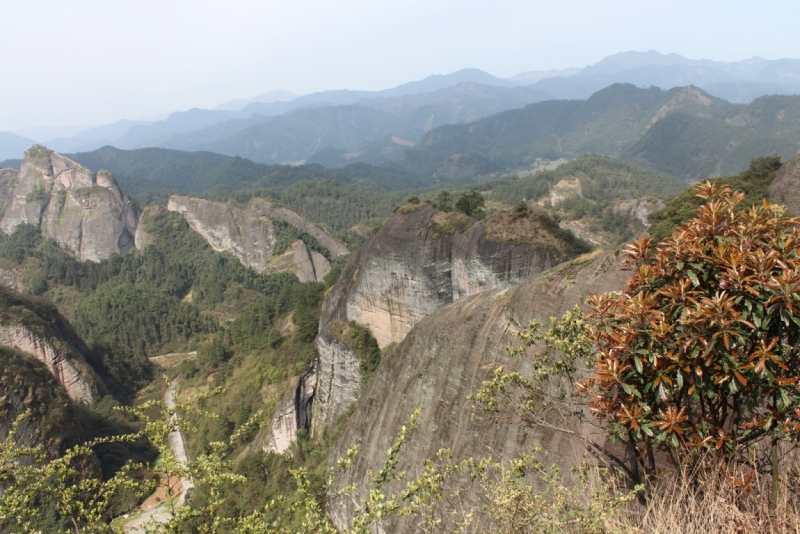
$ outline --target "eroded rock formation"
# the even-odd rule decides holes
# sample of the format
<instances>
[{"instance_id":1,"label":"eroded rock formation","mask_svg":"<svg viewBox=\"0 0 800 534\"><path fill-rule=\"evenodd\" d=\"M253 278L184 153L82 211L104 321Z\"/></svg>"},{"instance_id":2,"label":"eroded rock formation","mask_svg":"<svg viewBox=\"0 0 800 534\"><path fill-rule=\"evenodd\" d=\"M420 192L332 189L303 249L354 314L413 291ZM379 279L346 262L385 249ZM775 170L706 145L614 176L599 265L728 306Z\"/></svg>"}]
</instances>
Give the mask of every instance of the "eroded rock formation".
<instances>
[{"instance_id":1,"label":"eroded rock formation","mask_svg":"<svg viewBox=\"0 0 800 534\"><path fill-rule=\"evenodd\" d=\"M770 186L769 191L772 200L778 203L786 205L790 213L796 216L800 216L800 154L798 154L779 169L775 178Z\"/></svg>"},{"instance_id":2,"label":"eroded rock formation","mask_svg":"<svg viewBox=\"0 0 800 534\"><path fill-rule=\"evenodd\" d=\"M294 272L302 282L321 280L330 269L330 263L322 254L311 250L300 240L295 241L289 250L279 256L273 253L277 238L272 219L285 221L313 237L328 250L332 260L347 254L347 248L321 229L286 208L274 207L267 199L253 198L244 208L231 204L173 195L169 200L168 209L182 214L192 228L204 237L215 250L229 252L236 256L243 264L260 272Z\"/></svg>"},{"instance_id":3,"label":"eroded rock formation","mask_svg":"<svg viewBox=\"0 0 800 534\"><path fill-rule=\"evenodd\" d=\"M265 452L284 453L295 439L298 430L310 430L311 415L310 411L316 388L316 365L312 364L310 368L301 376L295 389L292 394L286 397L279 403L272 420L270 433L264 448Z\"/></svg>"},{"instance_id":4,"label":"eroded rock formation","mask_svg":"<svg viewBox=\"0 0 800 534\"><path fill-rule=\"evenodd\" d=\"M93 172L58 154L35 144L26 154L18 172L5 170L0 178L5 184L0 188L2 216L0 230L9 234L19 225L25 223L41 227L43 233L74 252L82 260L98 261L116 253L122 254L134 247L134 238L139 215L139 211L130 198L123 194L115 180L107 171Z\"/></svg>"},{"instance_id":5,"label":"eroded rock formation","mask_svg":"<svg viewBox=\"0 0 800 534\"><path fill-rule=\"evenodd\" d=\"M6 439L13 423L21 415L27 413L17 430L15 442L18 446L42 446L46 454L52 459L69 447L78 443L83 438L75 407L66 394L43 364L16 350L0 345L0 440Z\"/></svg>"},{"instance_id":6,"label":"eroded rock formation","mask_svg":"<svg viewBox=\"0 0 800 534\"><path fill-rule=\"evenodd\" d=\"M358 356L330 333L329 325L336 320L354 321L368 327L382 349L393 343L400 343L417 323L433 312L459 299L482 292L508 287L576 255L555 226L546 224L539 214L528 211L506 210L478 223L462 214L441 212L426 204L404 206L347 262L338 281L324 302L316 344L319 356L318 387L315 399L313 424L315 431L333 423L358 396L360 381Z\"/></svg>"},{"instance_id":7,"label":"eroded rock formation","mask_svg":"<svg viewBox=\"0 0 800 534\"><path fill-rule=\"evenodd\" d=\"M546 324L549 317L560 315L592 294L624 288L629 273L620 269L619 258L608 252L592 261L563 264L535 276L512 288L488 292L462 299L424 318L384 360L365 387L330 457L333 462L353 445L359 445L359 453L350 469L334 479L334 491L354 482L361 492L369 491L371 480L367 472L382 465L393 440L412 412L419 408L423 411L417 422L417 428L403 449L399 471L407 471L410 480L423 469L425 458L433 458L441 447L451 447L455 458L492 456L509 459L523 452L531 452L536 444L542 444L540 458L545 465L556 464L567 467L580 460L584 448L566 434L550 431L537 431L511 419L500 422L484 417L473 418L473 407L465 398L474 393L497 366L529 373L531 364L524 358L509 358L504 348L513 342L518 326L534 318ZM347 525L353 513L353 500L332 500L327 511L339 528ZM401 518L386 524L386 532L413 532L415 526ZM395 481L386 489L387 493L395 492L404 481Z\"/></svg>"},{"instance_id":8,"label":"eroded rock formation","mask_svg":"<svg viewBox=\"0 0 800 534\"><path fill-rule=\"evenodd\" d=\"M69 324L50 303L40 299L29 298L4 287L0 286L0 345L13 348L39 361L65 389L68 396L75 401L90 403L98 399L105 389L101 381L82 355L88 350Z\"/></svg>"}]
</instances>

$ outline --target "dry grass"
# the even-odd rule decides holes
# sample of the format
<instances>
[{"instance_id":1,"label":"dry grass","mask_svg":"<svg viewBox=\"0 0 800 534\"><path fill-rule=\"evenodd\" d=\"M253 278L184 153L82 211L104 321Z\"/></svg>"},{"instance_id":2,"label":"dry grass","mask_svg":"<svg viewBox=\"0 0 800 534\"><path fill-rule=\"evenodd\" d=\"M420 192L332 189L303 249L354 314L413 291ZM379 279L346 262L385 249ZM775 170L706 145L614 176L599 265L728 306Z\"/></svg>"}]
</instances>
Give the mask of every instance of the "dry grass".
<instances>
[{"instance_id":1,"label":"dry grass","mask_svg":"<svg viewBox=\"0 0 800 534\"><path fill-rule=\"evenodd\" d=\"M151 357L150 361L160 366L165 369L169 369L178 365L184 361L194 358L198 352L194 351L193 352L181 353L175 353Z\"/></svg>"},{"instance_id":2,"label":"dry grass","mask_svg":"<svg viewBox=\"0 0 800 534\"><path fill-rule=\"evenodd\" d=\"M396 213L401 214L408 214L413 213L431 205L425 201L421 201L417 203L409 203L399 207L396 211Z\"/></svg>"},{"instance_id":3,"label":"dry grass","mask_svg":"<svg viewBox=\"0 0 800 534\"><path fill-rule=\"evenodd\" d=\"M664 476L653 488L646 505L633 504L622 519L609 530L616 532L657 534L756 533L800 533L800 508L796 499L790 499L790 492L786 484L782 484L781 498L774 514L769 511L770 478L756 473L747 467L727 465L710 459L704 459L692 467L685 467L679 472Z\"/></svg>"},{"instance_id":4,"label":"dry grass","mask_svg":"<svg viewBox=\"0 0 800 534\"><path fill-rule=\"evenodd\" d=\"M548 248L563 251L566 247L562 238L556 235L543 224L541 215L529 210L520 212L513 208L496 213L485 219L484 224L486 239L496 242L507 242L515 244L525 244L534 249L541 248Z\"/></svg>"},{"instance_id":5,"label":"dry grass","mask_svg":"<svg viewBox=\"0 0 800 534\"><path fill-rule=\"evenodd\" d=\"M434 227L443 233L452 234L456 232L463 232L470 228L476 221L463 213L455 211L449 212L439 211L431 217L431 222Z\"/></svg>"}]
</instances>

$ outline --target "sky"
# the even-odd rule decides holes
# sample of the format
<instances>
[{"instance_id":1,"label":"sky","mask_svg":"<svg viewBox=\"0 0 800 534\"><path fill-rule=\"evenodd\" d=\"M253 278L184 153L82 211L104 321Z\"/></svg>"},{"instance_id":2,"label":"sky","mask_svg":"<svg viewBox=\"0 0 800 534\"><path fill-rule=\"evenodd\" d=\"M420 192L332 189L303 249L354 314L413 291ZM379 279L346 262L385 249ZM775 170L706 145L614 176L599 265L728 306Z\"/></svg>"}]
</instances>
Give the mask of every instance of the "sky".
<instances>
[{"instance_id":1,"label":"sky","mask_svg":"<svg viewBox=\"0 0 800 534\"><path fill-rule=\"evenodd\" d=\"M444 74L473 66L503 78L527 71L584 67L616 52L656 50L701 59L736 61L757 55L769 59L800 58L800 44L795 27L800 15L800 3L795 0L762 0L758 2L703 0L392 0L0 0L0 132L41 125L91 125L158 115L194 107L210 108L234 98L249 98L276 88L303 94L328 89L384 89L434 74Z\"/></svg>"}]
</instances>

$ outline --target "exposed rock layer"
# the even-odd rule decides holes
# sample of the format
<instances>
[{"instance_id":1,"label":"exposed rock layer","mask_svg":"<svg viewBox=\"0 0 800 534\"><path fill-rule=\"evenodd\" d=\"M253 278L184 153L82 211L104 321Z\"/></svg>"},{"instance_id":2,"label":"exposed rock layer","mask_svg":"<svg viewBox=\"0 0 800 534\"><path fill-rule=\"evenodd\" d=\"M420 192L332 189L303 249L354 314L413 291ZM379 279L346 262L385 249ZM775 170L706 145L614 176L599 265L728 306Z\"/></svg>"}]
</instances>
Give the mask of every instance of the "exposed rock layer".
<instances>
[{"instance_id":1,"label":"exposed rock layer","mask_svg":"<svg viewBox=\"0 0 800 534\"><path fill-rule=\"evenodd\" d=\"M270 435L264 448L265 452L284 453L295 439L298 430L309 430L311 417L310 411L316 388L316 380L315 363L301 376L295 389L292 394L286 397L279 403L272 420Z\"/></svg>"},{"instance_id":2,"label":"exposed rock layer","mask_svg":"<svg viewBox=\"0 0 800 534\"><path fill-rule=\"evenodd\" d=\"M74 405L43 364L13 349L0 346L0 408L0 440L6 439L14 422L20 416L28 410L28 414L22 421L17 430L14 442L20 447L41 445L49 457L54 457L81 440L81 431Z\"/></svg>"},{"instance_id":3,"label":"exposed rock layer","mask_svg":"<svg viewBox=\"0 0 800 534\"><path fill-rule=\"evenodd\" d=\"M525 373L531 369L525 358L510 359L504 349L514 341L515 324L526 324L532 317L544 322L583 301L590 294L622 289L629 274L620 268L618 259L612 254L604 254L589 264L562 264L509 289L484 293L461 300L423 319L381 364L364 389L353 413L331 454L332 462L352 446L359 444L359 454L351 468L334 481L334 490L355 482L361 492L369 490L371 480L366 471L381 466L394 437L413 411L422 408L416 430L404 449L398 471L408 471L410 478L423 467L425 458L433 458L440 447L450 447L457 458L492 455L506 459L531 450L538 442L543 448L541 459L545 465L556 463L566 467L580 456L581 446L559 433L534 431L513 421L499 422L480 417L474 420L472 405L466 401L499 364ZM328 512L339 528L345 526L353 514L352 501L339 500L329 503ZM407 518L387 524L387 532L413 532L414 528ZM396 482L387 491L397 490Z\"/></svg>"},{"instance_id":4,"label":"exposed rock layer","mask_svg":"<svg viewBox=\"0 0 800 534\"><path fill-rule=\"evenodd\" d=\"M113 176L105 170L95 173L56 153L36 145L27 151L19 171L10 173L6 169L0 177L4 183L0 190L4 197L0 202L2 213L0 228L4 233L11 233L19 225L25 223L41 227L43 233L74 252L82 260L98 261L116 253L124 253L134 247L134 237L140 211L127 196L122 193Z\"/></svg>"},{"instance_id":5,"label":"exposed rock layer","mask_svg":"<svg viewBox=\"0 0 800 534\"><path fill-rule=\"evenodd\" d=\"M313 427L316 431L334 422L358 396L360 381L357 356L330 333L328 326L335 320L355 321L369 328L381 348L402 341L411 329L425 317L456 300L478 293L511 286L574 255L560 239L525 213L513 221L511 212L503 212L478 223L460 214L445 214L427 205L403 207L349 260L340 277L323 304L317 346L319 356L318 387L315 403ZM516 232L500 236L495 227L510 228Z\"/></svg>"},{"instance_id":6,"label":"exposed rock layer","mask_svg":"<svg viewBox=\"0 0 800 534\"><path fill-rule=\"evenodd\" d=\"M786 205L790 213L796 216L800 216L800 153L779 169L776 177L770 186L769 191L770 195L775 202Z\"/></svg>"},{"instance_id":7,"label":"exposed rock layer","mask_svg":"<svg viewBox=\"0 0 800 534\"><path fill-rule=\"evenodd\" d=\"M321 280L331 268L325 256L310 250L301 240L296 241L288 251L281 255L272 254L277 238L272 219L283 220L312 236L327 249L333 259L348 253L346 247L322 230L286 208L274 207L267 199L255 198L242 207L226 203L197 199L176 195L169 198L168 209L182 214L192 228L203 236L215 250L229 252L236 256L243 264L260 272L294 272L302 282Z\"/></svg>"},{"instance_id":8,"label":"exposed rock layer","mask_svg":"<svg viewBox=\"0 0 800 534\"><path fill-rule=\"evenodd\" d=\"M0 287L0 345L11 347L28 355L41 362L64 388L72 400L90 404L106 391L101 381L83 356L88 350L67 321L63 319L53 305L41 299L29 298L4 287Z\"/></svg>"}]
</instances>

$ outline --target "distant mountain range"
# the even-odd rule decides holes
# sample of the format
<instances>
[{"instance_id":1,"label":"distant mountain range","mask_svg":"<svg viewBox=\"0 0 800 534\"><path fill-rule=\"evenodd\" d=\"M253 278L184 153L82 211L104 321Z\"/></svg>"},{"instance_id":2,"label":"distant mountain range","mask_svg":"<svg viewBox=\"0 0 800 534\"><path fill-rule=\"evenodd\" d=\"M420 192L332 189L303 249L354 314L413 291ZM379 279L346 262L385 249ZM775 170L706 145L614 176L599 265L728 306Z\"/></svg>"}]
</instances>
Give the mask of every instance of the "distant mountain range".
<instances>
[{"instance_id":1,"label":"distant mountain range","mask_svg":"<svg viewBox=\"0 0 800 534\"><path fill-rule=\"evenodd\" d=\"M448 128L429 136L441 126L465 124L537 103L551 101L536 109L562 110L594 107L587 98L616 83L628 83L639 88L655 86L667 91L675 87L696 86L731 118L741 113L734 104L758 103L764 95L800 94L800 60L786 59L772 61L758 58L734 62L689 59L679 55L651 51L618 53L586 68L526 72L505 80L477 69L466 69L447 75L436 75L381 91L330 90L297 97L284 91L273 91L254 98L229 101L213 109L193 109L172 114L162 121L123 121L92 128L71 137L44 140L0 132L0 160L17 157L34 142L43 143L55 150L67 153L86 152L108 145L127 150L154 146L185 151L208 151L270 164L318 163L333 168L357 162L377 164L393 161L411 170L430 169L438 155L427 163L414 159L433 149L432 138L443 139ZM663 153L667 148L649 149L648 156L634 151L629 141L604 134L602 138L569 146L562 139L559 150L536 151L532 146L525 158L546 157L550 154L573 155L591 149L610 156L621 157L688 178L740 169L734 163L719 163L720 147L694 159L691 165L679 157L677 162L652 163L653 153ZM741 137L746 120L713 117L703 113L693 115L695 123L690 127L686 118L663 121L652 133L638 124L634 130L619 133L638 139L640 152L669 124L680 122L680 128L716 128L710 138L693 146L704 146L723 138L734 144L765 145L788 156L796 140L777 141L768 137L785 135L770 131ZM458 146L451 151L481 159L472 161L473 174L507 167L511 160L486 164L486 147L473 150ZM554 130L570 130L571 120L552 111L552 126L537 125L523 136L552 134ZM442 176L464 174L456 168L469 167L464 159L450 171L432 170ZM644 114L653 111L649 108L626 112ZM583 101L587 104L563 104L562 100ZM689 134L683 132L670 132L675 139ZM618 143L617 149L609 149L608 144ZM658 142L670 142L673 138L663 138Z\"/></svg>"},{"instance_id":2,"label":"distant mountain range","mask_svg":"<svg viewBox=\"0 0 800 534\"><path fill-rule=\"evenodd\" d=\"M642 87L656 86L666 90L673 87L693 85L701 88L710 94L734 103L748 103L761 96L772 94L800 94L800 59L768 60L756 57L738 62L723 62L708 60L692 60L676 54L662 54L654 51L644 52L626 52L613 55L568 77L560 76L540 80L533 86L559 98L584 99L597 91L614 83L629 83Z\"/></svg>"},{"instance_id":3,"label":"distant mountain range","mask_svg":"<svg viewBox=\"0 0 800 534\"><path fill-rule=\"evenodd\" d=\"M91 168L108 168L134 193L161 188L191 191L239 181L252 182L276 172L283 176L311 171L319 180L355 176L376 176L391 189L447 181L474 181L503 175L531 173L548 161L576 158L588 152L621 159L686 180L735 174L746 168L751 158L777 153L787 160L800 150L800 95L777 95L761 97L750 104L732 104L691 86L664 91L657 88L643 89L630 84L616 84L595 93L587 100L546 100L488 115L490 98L483 102L480 97L505 92L508 106L512 100L538 97L535 88L490 88L474 84L462 84L440 93L462 93L461 98L472 106L453 104L459 99L437 100L436 93L391 99L376 99L369 108L366 104L309 108L288 113L263 122L253 117L242 130L231 121L188 134L172 135L168 141L191 151L151 148L126 151L108 147L92 152L73 154L71 158ZM291 167L274 165L278 160L312 163L343 170L342 174L307 165L289 173ZM456 121L483 112L488 116L460 124L447 124L446 118ZM263 184L272 188L286 179ZM2 167L16 162L0 162Z\"/></svg>"},{"instance_id":4,"label":"distant mountain range","mask_svg":"<svg viewBox=\"0 0 800 534\"><path fill-rule=\"evenodd\" d=\"M789 160L800 149L800 96L764 96L749 104L733 104L710 95L695 87L676 88L666 91L655 88L642 89L629 84L616 84L594 94L587 100L552 100L497 114L468 124L444 126L429 133L413 148L406 150L391 162L407 170L442 180L460 179L534 168L540 159L574 158L586 153L595 153L621 159L689 180L734 174L746 168L751 158L776 153Z\"/></svg>"}]
</instances>

